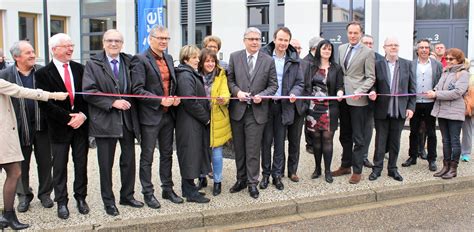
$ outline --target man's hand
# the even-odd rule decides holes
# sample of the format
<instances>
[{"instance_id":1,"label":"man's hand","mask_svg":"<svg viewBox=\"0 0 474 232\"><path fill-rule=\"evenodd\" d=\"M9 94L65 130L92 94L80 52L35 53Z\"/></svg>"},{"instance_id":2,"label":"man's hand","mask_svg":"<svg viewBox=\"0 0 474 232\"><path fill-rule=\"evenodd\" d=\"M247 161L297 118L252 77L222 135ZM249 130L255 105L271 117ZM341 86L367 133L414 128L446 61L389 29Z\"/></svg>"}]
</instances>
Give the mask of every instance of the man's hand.
<instances>
[{"instance_id":1,"label":"man's hand","mask_svg":"<svg viewBox=\"0 0 474 232\"><path fill-rule=\"evenodd\" d=\"M340 97L336 100L339 102L343 100L343 98L342 98L344 94L345 93L341 90L340 89L337 93L337 97Z\"/></svg>"},{"instance_id":2,"label":"man's hand","mask_svg":"<svg viewBox=\"0 0 474 232\"><path fill-rule=\"evenodd\" d=\"M247 101L250 95L251 94L246 92L240 91L237 94L237 96L241 102L243 101Z\"/></svg>"},{"instance_id":3,"label":"man's hand","mask_svg":"<svg viewBox=\"0 0 474 232\"><path fill-rule=\"evenodd\" d=\"M262 99L259 95L255 95L253 98L253 102L256 104L257 104L261 103Z\"/></svg>"},{"instance_id":4,"label":"man's hand","mask_svg":"<svg viewBox=\"0 0 474 232\"><path fill-rule=\"evenodd\" d=\"M131 105L128 101L121 99L119 100L115 100L112 105L112 107L120 110L126 110L130 109Z\"/></svg>"},{"instance_id":5,"label":"man's hand","mask_svg":"<svg viewBox=\"0 0 474 232\"><path fill-rule=\"evenodd\" d=\"M369 99L373 101L375 101L377 97L376 92L375 91L371 91L369 94Z\"/></svg>"},{"instance_id":6,"label":"man's hand","mask_svg":"<svg viewBox=\"0 0 474 232\"><path fill-rule=\"evenodd\" d=\"M178 106L180 103L180 98L176 96L172 99L174 99L173 104L173 106Z\"/></svg>"},{"instance_id":7,"label":"man's hand","mask_svg":"<svg viewBox=\"0 0 474 232\"><path fill-rule=\"evenodd\" d=\"M161 103L161 105L165 107L169 107L169 106L173 105L174 101L175 100L171 97L164 97L166 98L162 98Z\"/></svg>"},{"instance_id":8,"label":"man's hand","mask_svg":"<svg viewBox=\"0 0 474 232\"><path fill-rule=\"evenodd\" d=\"M290 94L290 99L288 100L292 103L294 103L296 100L296 96L294 94Z\"/></svg>"},{"instance_id":9,"label":"man's hand","mask_svg":"<svg viewBox=\"0 0 474 232\"><path fill-rule=\"evenodd\" d=\"M217 97L216 99L216 103L219 105L225 105L225 99L222 97Z\"/></svg>"},{"instance_id":10,"label":"man's hand","mask_svg":"<svg viewBox=\"0 0 474 232\"><path fill-rule=\"evenodd\" d=\"M67 125L71 126L73 129L77 129L85 122L86 118L84 114L82 113L73 113L69 114L71 117L71 119Z\"/></svg>"},{"instance_id":11,"label":"man's hand","mask_svg":"<svg viewBox=\"0 0 474 232\"><path fill-rule=\"evenodd\" d=\"M411 119L413 116L414 112L411 110L407 109L406 112L406 117L407 119Z\"/></svg>"}]
</instances>

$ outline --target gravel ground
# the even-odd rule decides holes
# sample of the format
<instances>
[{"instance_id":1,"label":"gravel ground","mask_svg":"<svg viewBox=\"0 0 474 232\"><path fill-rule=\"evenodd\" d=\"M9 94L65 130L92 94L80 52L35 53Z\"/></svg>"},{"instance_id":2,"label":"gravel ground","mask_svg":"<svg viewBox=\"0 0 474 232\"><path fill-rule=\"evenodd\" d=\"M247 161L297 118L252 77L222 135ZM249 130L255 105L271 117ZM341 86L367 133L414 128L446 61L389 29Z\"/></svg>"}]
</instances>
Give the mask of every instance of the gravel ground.
<instances>
[{"instance_id":1,"label":"gravel ground","mask_svg":"<svg viewBox=\"0 0 474 232\"><path fill-rule=\"evenodd\" d=\"M398 162L400 174L405 178L403 182L396 181L386 176L386 169L378 180L373 182L368 180L371 169L364 169L362 182L354 186L348 183L349 176L336 177L332 184L325 183L324 178L312 180L310 177L314 169L314 160L313 155L306 152L303 135L301 147L300 163L298 173L300 179L299 183L290 182L288 178L284 178L285 189L280 191L270 185L268 189L260 191L260 197L256 200L250 197L246 190L231 195L228 190L233 184L235 180L235 160L224 159L224 168L223 193L216 197L212 197L212 187L207 187L204 191L211 200L210 204L199 204L193 203L175 204L161 198L161 192L158 171L158 151L156 151L153 166L153 182L155 186L155 195L162 205L160 209L153 209L146 207L139 209L118 205L120 185L120 179L118 166L119 150L118 145L114 171L114 190L120 215L116 217L108 216L103 208L100 194L99 175L96 153L96 149L89 149L88 174L89 180L87 201L91 209L89 215L82 215L78 213L72 191L73 177L74 177L72 161L69 162L69 170L68 181L70 218L66 220L59 219L56 214L56 206L49 209L44 209L36 197L31 203L29 211L18 214L20 221L31 224L30 230L38 230L71 227L82 225L99 225L116 221L189 212L198 212L206 210L215 210L227 208L245 207L253 204L273 202L313 196L319 196L336 193L371 189L386 186L393 186L424 182L437 179L432 176L426 161L418 160L418 164L407 168L401 167L401 163L407 159L409 130L403 130L401 149ZM332 169L336 169L340 166L341 147L338 141L338 133L336 132L334 143L334 154ZM174 157L173 170L174 190L181 195L179 168L176 157ZM459 166L458 176L474 176L474 164L461 162ZM35 162L32 161L31 172L31 186L36 194L37 188L37 175ZM135 193L135 199L143 201L137 167ZM441 136L438 130L438 167L441 167L442 153ZM137 166L139 162L140 147L136 146L137 158ZM373 141L369 152L373 153L374 147ZM3 184L5 175L0 175L0 180ZM372 159L372 153L368 158Z\"/></svg>"}]
</instances>

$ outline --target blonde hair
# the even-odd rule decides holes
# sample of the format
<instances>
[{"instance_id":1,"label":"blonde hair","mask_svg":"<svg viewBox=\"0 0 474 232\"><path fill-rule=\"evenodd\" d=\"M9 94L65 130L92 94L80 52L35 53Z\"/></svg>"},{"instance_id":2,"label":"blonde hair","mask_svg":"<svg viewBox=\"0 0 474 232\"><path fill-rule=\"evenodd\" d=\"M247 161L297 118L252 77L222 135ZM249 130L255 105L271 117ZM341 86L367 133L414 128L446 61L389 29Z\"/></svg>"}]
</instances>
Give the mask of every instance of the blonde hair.
<instances>
[{"instance_id":1,"label":"blonde hair","mask_svg":"<svg viewBox=\"0 0 474 232\"><path fill-rule=\"evenodd\" d=\"M194 45L184 45L180 50L179 56L179 60L181 64L185 64L185 61L187 61L191 58L195 56L199 56L200 51L198 47Z\"/></svg>"}]
</instances>

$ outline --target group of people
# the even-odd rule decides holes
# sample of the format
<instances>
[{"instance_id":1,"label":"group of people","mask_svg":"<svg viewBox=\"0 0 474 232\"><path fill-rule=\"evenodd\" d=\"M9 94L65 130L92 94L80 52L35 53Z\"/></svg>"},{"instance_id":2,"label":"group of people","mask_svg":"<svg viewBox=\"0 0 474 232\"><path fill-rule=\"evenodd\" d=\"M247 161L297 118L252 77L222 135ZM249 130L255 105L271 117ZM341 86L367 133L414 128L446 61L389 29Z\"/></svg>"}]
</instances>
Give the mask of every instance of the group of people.
<instances>
[{"instance_id":1,"label":"group of people","mask_svg":"<svg viewBox=\"0 0 474 232\"><path fill-rule=\"evenodd\" d=\"M152 171L155 147L159 150L159 175L161 182L162 198L177 204L188 202L206 203L210 201L200 189L207 186L207 176L213 177L212 195L217 196L222 192L223 146L232 139L236 166L236 181L230 189L232 194L247 188L250 197L259 198L259 189L266 189L271 183L278 190L284 190L285 167L289 180L299 182L297 173L303 127L308 151L314 154L315 168L311 178L319 178L323 172L321 165L324 158L324 180L331 184L334 177L351 174L349 184L360 183L363 166L373 168L368 178L372 181L380 178L384 164L384 155L388 152L388 176L398 181L404 180L397 168L401 133L406 119L410 120L410 157L402 166L414 165L419 155L420 134L420 125L424 125L428 141L429 170L437 171L435 121L437 117L443 140L443 168L433 175L446 179L455 178L461 153L460 134L465 119L471 120L472 112L463 98L467 93L469 77L463 52L455 47L445 52L446 67L430 56L431 44L425 38L416 43L417 58L412 62L399 57L399 43L396 37L385 38L384 45L385 57L372 51L373 37L364 34L360 23L352 22L347 25L348 44L339 45L337 61L334 45L328 40L314 38L310 40L310 52L301 60L301 46L287 27L278 28L273 35L273 41L261 48L261 31L250 26L243 35L244 49L232 53L228 63L219 60L217 56L222 44L217 36L206 36L200 49L194 45L186 45L180 49L178 66L174 68L172 56L166 53L170 37L166 27L156 26L149 31L149 49L132 56L121 51L124 43L122 34L113 28L103 34L103 50L90 58L84 66L72 60L74 45L69 35L60 33L52 36L48 42L54 59L44 67L35 66L35 52L27 41L15 42L10 51L16 63L0 72L1 117L10 120L2 128L9 133L0 138L12 144L0 153L0 167L8 173L4 188L4 212L0 225L20 229L29 226L18 221L13 206L15 191L19 198L18 212L26 212L34 197L29 182L29 169L32 152L37 159L39 184L38 197L45 208L54 207L50 195L53 190L59 219L69 218L67 180L67 167L70 149L74 166L74 196L80 214L90 213L87 201L87 180L88 136L96 138L101 193L105 211L110 216L120 215L112 188L114 159L117 143L121 145L119 163L121 182L119 204L139 208L145 205L156 209L162 207L154 194ZM182 197L175 193L172 177L173 145L175 136L181 183ZM339 126L340 132L339 140L343 148L341 165L336 171L331 171L334 135ZM136 169L135 139L140 142L139 173L144 203L135 199L134 192ZM376 131L373 164L366 158L374 126ZM287 163L285 156L285 138L289 143ZM301 96L312 99L302 101Z\"/></svg>"}]
</instances>

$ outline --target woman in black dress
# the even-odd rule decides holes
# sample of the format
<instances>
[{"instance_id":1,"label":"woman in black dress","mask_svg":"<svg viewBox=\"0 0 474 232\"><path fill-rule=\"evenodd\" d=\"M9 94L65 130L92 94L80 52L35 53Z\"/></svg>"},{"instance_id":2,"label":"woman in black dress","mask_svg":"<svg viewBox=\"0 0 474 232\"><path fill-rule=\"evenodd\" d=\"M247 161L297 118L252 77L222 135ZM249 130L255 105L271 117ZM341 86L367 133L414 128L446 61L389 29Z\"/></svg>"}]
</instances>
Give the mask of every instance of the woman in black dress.
<instances>
[{"instance_id":1,"label":"woman in black dress","mask_svg":"<svg viewBox=\"0 0 474 232\"><path fill-rule=\"evenodd\" d=\"M325 175L325 180L329 183L333 182L330 168L332 160L333 150L333 139L335 131L338 126L338 118L339 114L338 107L338 101L334 100L311 100L310 105L306 119L306 123L308 130L312 133L314 154L316 165L314 173L312 175L313 180L321 175L321 160L324 155ZM343 77L342 67L334 62L334 48L330 41L324 40L319 43L316 51L312 69L312 77L311 81L312 87L312 96L322 97L329 96L343 96L344 92Z\"/></svg>"}]
</instances>

